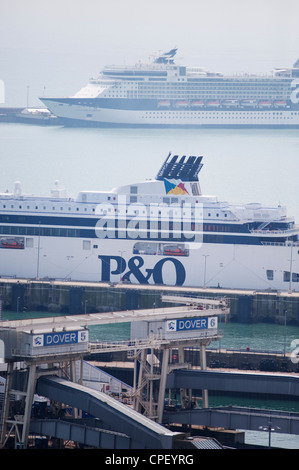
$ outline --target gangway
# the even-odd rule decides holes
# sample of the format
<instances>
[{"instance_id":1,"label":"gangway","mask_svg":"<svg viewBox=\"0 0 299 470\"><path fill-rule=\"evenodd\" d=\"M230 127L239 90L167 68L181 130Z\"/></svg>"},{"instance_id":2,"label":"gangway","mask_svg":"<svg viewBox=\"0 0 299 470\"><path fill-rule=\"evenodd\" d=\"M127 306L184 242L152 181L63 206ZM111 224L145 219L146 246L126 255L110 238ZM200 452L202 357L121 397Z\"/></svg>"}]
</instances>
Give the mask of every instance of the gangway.
<instances>
[{"instance_id":1,"label":"gangway","mask_svg":"<svg viewBox=\"0 0 299 470\"><path fill-rule=\"evenodd\" d=\"M235 429L244 430L259 431L269 425L282 434L299 435L299 413L278 410L250 408L246 407L227 406L202 409L184 410L179 410L175 412L165 412L163 423L171 425L172 423L190 426L202 426L210 428Z\"/></svg>"},{"instance_id":2,"label":"gangway","mask_svg":"<svg viewBox=\"0 0 299 470\"><path fill-rule=\"evenodd\" d=\"M0 322L0 328L13 328L17 331L21 331L40 328L44 329L49 328L67 328L79 326L87 327L93 325L98 325L144 321L164 321L170 318L180 318L204 316L208 314L216 315L229 313L229 307L226 301L222 299L222 302L211 299L197 299L199 304L189 303L187 297L183 297L185 304L180 307L169 307L109 312L72 315L27 319L9 320ZM201 309L201 305L205 305L205 308Z\"/></svg>"},{"instance_id":3,"label":"gangway","mask_svg":"<svg viewBox=\"0 0 299 470\"><path fill-rule=\"evenodd\" d=\"M85 411L91 415L100 418L108 429L122 433L130 437L132 448L173 449L175 439L183 434L172 432L163 426L146 417L134 410L130 407L118 401L106 394L66 380L58 377L41 377L37 383L37 392L41 395Z\"/></svg>"}]
</instances>

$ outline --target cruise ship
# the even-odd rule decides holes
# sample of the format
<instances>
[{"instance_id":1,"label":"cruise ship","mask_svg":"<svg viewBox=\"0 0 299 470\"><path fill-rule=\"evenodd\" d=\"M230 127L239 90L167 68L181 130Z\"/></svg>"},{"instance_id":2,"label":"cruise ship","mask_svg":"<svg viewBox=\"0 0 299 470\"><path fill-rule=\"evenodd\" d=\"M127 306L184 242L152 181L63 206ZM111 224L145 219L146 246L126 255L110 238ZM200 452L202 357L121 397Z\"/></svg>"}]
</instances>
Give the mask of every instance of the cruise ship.
<instances>
[{"instance_id":1,"label":"cruise ship","mask_svg":"<svg viewBox=\"0 0 299 470\"><path fill-rule=\"evenodd\" d=\"M139 63L133 66L108 66L103 69L98 79L91 79L87 85L71 97L52 98L48 97L40 98L46 107L66 126L112 126L179 127L184 126L195 127L199 126L208 127L263 127L286 128L299 127L299 60L290 68L275 69L270 75L237 74L229 76L199 68L182 66L175 63L177 48L153 58L150 63Z\"/></svg>"},{"instance_id":2,"label":"cruise ship","mask_svg":"<svg viewBox=\"0 0 299 470\"><path fill-rule=\"evenodd\" d=\"M110 191L81 191L74 199L67 196L57 181L48 198L23 194L20 182L15 183L14 192L0 193L0 275L28 279L51 279L98 282L201 287L215 287L252 289L299 290L299 228L292 217L288 217L285 206L269 207L256 202L234 205L202 192L199 177L203 164L203 156L182 156L169 154L155 178L133 184L116 187Z\"/></svg>"}]
</instances>

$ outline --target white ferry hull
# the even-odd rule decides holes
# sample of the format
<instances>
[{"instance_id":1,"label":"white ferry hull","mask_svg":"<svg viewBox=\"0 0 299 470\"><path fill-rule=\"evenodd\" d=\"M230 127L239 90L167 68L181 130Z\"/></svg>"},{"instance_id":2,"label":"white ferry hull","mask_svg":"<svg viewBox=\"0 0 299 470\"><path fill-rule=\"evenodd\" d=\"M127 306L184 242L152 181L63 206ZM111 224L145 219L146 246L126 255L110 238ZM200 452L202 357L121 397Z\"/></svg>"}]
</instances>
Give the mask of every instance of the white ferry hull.
<instances>
[{"instance_id":1,"label":"white ferry hull","mask_svg":"<svg viewBox=\"0 0 299 470\"><path fill-rule=\"evenodd\" d=\"M293 218L287 217L286 207L271 207L256 203L233 205L220 201L214 196L202 194L198 174L202 168L202 156L172 156L170 152L155 178L130 185L121 186L110 191L80 191L76 199L66 197L66 191L56 183L50 197L27 196L22 194L21 185L17 182L13 193L4 192L0 196L0 276L33 279L56 279L97 282L126 282L138 284L196 287L204 286L247 289L299 290L299 230Z\"/></svg>"},{"instance_id":2,"label":"white ferry hull","mask_svg":"<svg viewBox=\"0 0 299 470\"><path fill-rule=\"evenodd\" d=\"M24 249L0 248L0 256L1 276L31 279L58 279L78 281L102 282L119 282L125 278L133 284L168 285L180 285L188 287L200 287L204 286L228 288L289 290L290 286L295 292L299 290L298 282L290 284L289 280L284 279L284 273L289 272L291 255L293 258L293 272L299 272L299 258L296 250L288 246L240 245L213 243L204 243L198 248L193 250L190 243L189 256L170 256L138 254L133 254L135 241L129 240L102 240L92 239L88 240L51 237L34 237L30 237L31 242L28 247L25 238ZM273 279L269 279L268 272L273 272Z\"/></svg>"},{"instance_id":3,"label":"white ferry hull","mask_svg":"<svg viewBox=\"0 0 299 470\"><path fill-rule=\"evenodd\" d=\"M64 125L71 126L117 126L172 127L246 127L299 128L299 111L267 109L263 110L231 110L199 109L189 110L184 109L172 110L129 110L102 108L94 108L87 106L65 103L58 100L50 99L42 99L43 102L52 113L59 118L60 122Z\"/></svg>"}]
</instances>

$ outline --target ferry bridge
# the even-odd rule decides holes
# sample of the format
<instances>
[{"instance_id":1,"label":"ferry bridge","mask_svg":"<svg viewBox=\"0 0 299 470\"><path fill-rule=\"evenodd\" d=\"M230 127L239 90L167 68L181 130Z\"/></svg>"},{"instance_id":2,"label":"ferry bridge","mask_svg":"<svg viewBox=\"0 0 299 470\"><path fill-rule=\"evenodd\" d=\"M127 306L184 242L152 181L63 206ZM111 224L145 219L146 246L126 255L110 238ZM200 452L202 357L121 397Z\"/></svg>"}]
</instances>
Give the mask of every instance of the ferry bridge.
<instances>
[{"instance_id":1,"label":"ferry bridge","mask_svg":"<svg viewBox=\"0 0 299 470\"><path fill-rule=\"evenodd\" d=\"M229 314L229 307L224 299L189 299L169 296L163 301L182 303L186 305L177 307L68 316L0 322L0 342L4 348L5 375L6 379L3 405L0 417L1 447L5 447L8 437L14 435L16 447L27 447L29 432L75 441L87 446L110 448L177 448L185 440L185 435L171 431L164 425L168 423L199 424L206 426L223 426L229 428L256 429L257 423L267 424L270 415L284 432L299 434L299 418L297 414L275 413L260 410L255 413L260 417L252 419L252 410L208 408L208 390L221 386L226 390L247 390L250 385L255 392L265 393L265 389L275 390L277 394L298 396L299 385L295 376L282 375L270 377L264 374L233 374L221 375L216 371L206 371L206 347L211 341L219 339L217 316ZM134 383L132 388L106 375L82 359L88 354L122 349L134 356ZM131 322L132 341L115 343L88 343L88 325ZM31 416L35 391L53 402L71 406L75 421L57 419L55 413L52 419L35 420ZM193 345L200 346L201 371L192 371L184 360L184 349ZM166 389L180 389L182 408L171 413L164 410ZM191 409L193 389L202 390L202 410ZM120 398L124 391L133 406L128 406L110 395L116 389ZM82 410L95 418L92 426L84 424L79 418ZM170 364L170 351L173 347L178 350L179 361L175 364ZM12 412L13 396L22 403L21 411ZM155 354L156 350L163 354L160 362ZM210 441L209 446L217 446L216 441Z\"/></svg>"}]
</instances>

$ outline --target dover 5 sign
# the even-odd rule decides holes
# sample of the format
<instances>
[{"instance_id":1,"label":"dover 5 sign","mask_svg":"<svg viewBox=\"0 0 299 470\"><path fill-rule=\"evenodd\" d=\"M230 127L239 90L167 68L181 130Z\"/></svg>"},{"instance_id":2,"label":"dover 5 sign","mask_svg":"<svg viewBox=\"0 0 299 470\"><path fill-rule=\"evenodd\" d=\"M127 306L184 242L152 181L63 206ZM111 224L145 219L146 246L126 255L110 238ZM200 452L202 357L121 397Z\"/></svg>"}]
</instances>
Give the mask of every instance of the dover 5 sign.
<instances>
[{"instance_id":1,"label":"dover 5 sign","mask_svg":"<svg viewBox=\"0 0 299 470\"><path fill-rule=\"evenodd\" d=\"M54 332L37 335L33 336L33 347L43 347L52 346L69 345L76 344L88 341L88 330L80 330L78 331L68 331Z\"/></svg>"}]
</instances>

